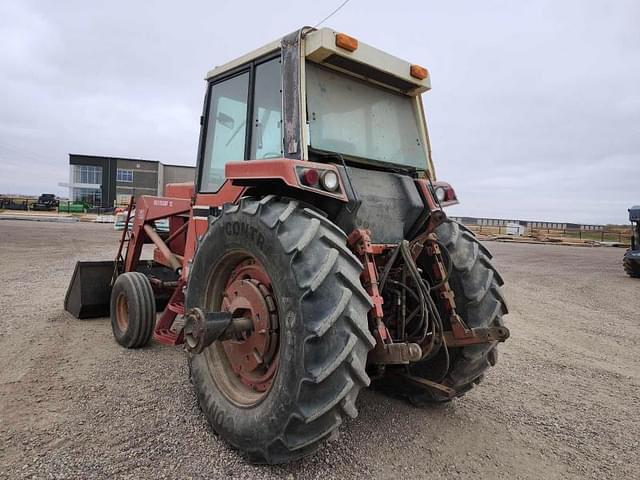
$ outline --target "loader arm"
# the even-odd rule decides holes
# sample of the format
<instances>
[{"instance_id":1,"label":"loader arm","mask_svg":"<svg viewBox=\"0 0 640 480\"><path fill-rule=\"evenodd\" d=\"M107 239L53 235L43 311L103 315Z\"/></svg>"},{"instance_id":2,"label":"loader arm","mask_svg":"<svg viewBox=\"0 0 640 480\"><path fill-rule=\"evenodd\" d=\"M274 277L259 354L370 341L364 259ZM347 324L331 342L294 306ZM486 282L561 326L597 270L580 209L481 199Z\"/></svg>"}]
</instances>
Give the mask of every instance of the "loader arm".
<instances>
[{"instance_id":1,"label":"loader arm","mask_svg":"<svg viewBox=\"0 0 640 480\"><path fill-rule=\"evenodd\" d=\"M124 272L130 272L135 271L144 245L146 243L154 243L163 253L166 257L170 250L155 232L152 227L155 220L186 214L189 214L191 210L191 201L187 199L146 196L140 196L136 204L136 213L134 222L130 237L129 244L126 252L124 266ZM178 265L173 265L175 271Z\"/></svg>"}]
</instances>

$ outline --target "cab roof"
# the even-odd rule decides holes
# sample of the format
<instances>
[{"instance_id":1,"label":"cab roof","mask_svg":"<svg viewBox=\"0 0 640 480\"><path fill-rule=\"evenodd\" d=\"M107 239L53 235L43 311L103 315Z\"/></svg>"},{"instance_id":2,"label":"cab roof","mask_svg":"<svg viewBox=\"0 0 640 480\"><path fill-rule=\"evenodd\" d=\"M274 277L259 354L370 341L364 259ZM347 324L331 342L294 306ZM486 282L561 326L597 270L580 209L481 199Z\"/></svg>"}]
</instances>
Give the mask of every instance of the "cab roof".
<instances>
[{"instance_id":1,"label":"cab roof","mask_svg":"<svg viewBox=\"0 0 640 480\"><path fill-rule=\"evenodd\" d=\"M338 36L345 36L330 28L314 29L310 27L303 27L299 32L303 42L303 54L306 59L374 82L379 83L410 94L418 94L430 89L430 77L427 70L423 69L426 74L425 78L418 78L412 75L414 67L422 68L350 37L355 43L356 48L352 51L338 46ZM207 73L206 78L208 80L223 74L244 64L277 51L282 45L281 38L262 47L252 51L236 59L214 68Z\"/></svg>"}]
</instances>

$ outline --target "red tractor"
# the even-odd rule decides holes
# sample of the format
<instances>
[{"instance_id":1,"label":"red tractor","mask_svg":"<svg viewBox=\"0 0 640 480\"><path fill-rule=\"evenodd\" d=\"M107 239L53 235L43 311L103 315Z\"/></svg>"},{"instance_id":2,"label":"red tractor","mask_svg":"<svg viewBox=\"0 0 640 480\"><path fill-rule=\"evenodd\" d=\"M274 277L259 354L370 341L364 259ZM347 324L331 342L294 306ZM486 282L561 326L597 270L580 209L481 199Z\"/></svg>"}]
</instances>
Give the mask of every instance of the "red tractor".
<instances>
[{"instance_id":1,"label":"red tractor","mask_svg":"<svg viewBox=\"0 0 640 480\"><path fill-rule=\"evenodd\" d=\"M64 305L77 318L110 315L114 337L125 348L145 347L152 339L187 349L192 382L202 409L215 431L254 462L283 463L311 454L348 418L357 416L356 399L360 389L373 384L417 404L448 401L469 391L497 361L497 344L510 336L502 321L507 308L501 292L502 279L491 263L489 251L463 226L448 219L441 208L458 202L452 186L435 180L421 95L430 88L429 72L333 30L304 28L208 73L195 184L168 184L165 197L139 196L132 227L125 229L116 261L78 263ZM140 260L144 244L155 244L153 260ZM158 233L153 224L160 219L169 219L170 233Z\"/></svg>"}]
</instances>

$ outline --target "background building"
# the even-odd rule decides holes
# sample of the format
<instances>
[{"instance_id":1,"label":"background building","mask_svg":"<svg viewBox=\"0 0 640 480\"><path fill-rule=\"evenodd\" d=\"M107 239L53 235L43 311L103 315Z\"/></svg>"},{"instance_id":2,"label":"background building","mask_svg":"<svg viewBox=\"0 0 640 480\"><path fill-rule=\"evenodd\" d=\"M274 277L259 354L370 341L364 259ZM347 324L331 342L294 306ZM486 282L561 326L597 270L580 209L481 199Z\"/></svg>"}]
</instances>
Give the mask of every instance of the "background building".
<instances>
[{"instance_id":1,"label":"background building","mask_svg":"<svg viewBox=\"0 0 640 480\"><path fill-rule=\"evenodd\" d=\"M491 218L463 217L453 216L449 218L465 225L470 225L496 227L505 226L512 224L518 224L524 226L528 229L570 230L601 231L605 229L604 225L586 224L559 222L539 221Z\"/></svg>"},{"instance_id":2,"label":"background building","mask_svg":"<svg viewBox=\"0 0 640 480\"><path fill-rule=\"evenodd\" d=\"M70 173L69 178L69 197L71 201L85 202L95 207L109 208L119 205L127 204L131 195L163 195L166 183L194 182L195 176L195 167L162 164L159 161L75 154L69 154Z\"/></svg>"}]
</instances>

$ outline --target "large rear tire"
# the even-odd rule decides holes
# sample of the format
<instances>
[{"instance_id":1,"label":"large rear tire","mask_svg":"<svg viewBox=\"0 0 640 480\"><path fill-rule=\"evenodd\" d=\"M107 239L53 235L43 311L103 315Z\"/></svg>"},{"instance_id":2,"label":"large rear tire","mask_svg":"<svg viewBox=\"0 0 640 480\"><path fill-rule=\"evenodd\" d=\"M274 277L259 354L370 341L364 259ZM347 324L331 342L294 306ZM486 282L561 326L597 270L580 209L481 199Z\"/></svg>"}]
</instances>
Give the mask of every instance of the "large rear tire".
<instances>
[{"instance_id":1,"label":"large rear tire","mask_svg":"<svg viewBox=\"0 0 640 480\"><path fill-rule=\"evenodd\" d=\"M250 297L255 290L251 285L257 285L266 299L271 298L272 329L279 336L268 344L269 365L246 364L234 352L242 343L215 342L202 353L189 355L190 372L200 406L214 430L255 463L285 463L313 453L341 424L344 416L356 417L355 400L361 388L369 385L369 378L365 372L367 353L375 343L368 329L367 314L371 307L370 299L360 284L361 262L347 249L345 233L322 215L294 201L269 196L260 200L247 198L228 208L211 225L200 243L191 268L186 299L187 308L198 307L211 311L230 308L229 296ZM262 300L251 300L259 311ZM256 334L255 330L244 341L249 343ZM244 315L254 307L245 303ZM277 370L269 374L271 366L277 362ZM264 359L264 352L260 351L257 358ZM242 281L249 283L244 291Z\"/></svg>"},{"instance_id":2,"label":"large rear tire","mask_svg":"<svg viewBox=\"0 0 640 480\"><path fill-rule=\"evenodd\" d=\"M640 278L640 265L638 262L631 259L627 257L623 257L623 266L625 271L630 277L635 278Z\"/></svg>"},{"instance_id":3,"label":"large rear tire","mask_svg":"<svg viewBox=\"0 0 640 480\"><path fill-rule=\"evenodd\" d=\"M452 262L452 267L449 283L454 292L457 312L470 328L504 326L502 317L509 312L500 288L504 282L491 261L492 256L489 252L465 226L453 221L447 221L436 229L438 240L446 247ZM448 349L448 362L443 349L434 357L425 361L410 364L408 368L410 374L441 383L455 390L457 398L463 395L482 380L486 370L497 363L497 342ZM428 403L449 401L449 398L435 392L420 389L414 385L396 383L393 387L395 391L406 397L414 404L420 406ZM449 328L449 323L443 314L444 329ZM429 267L423 264L422 267L426 272ZM417 263L426 261L421 256Z\"/></svg>"}]
</instances>

